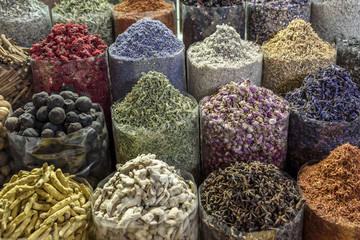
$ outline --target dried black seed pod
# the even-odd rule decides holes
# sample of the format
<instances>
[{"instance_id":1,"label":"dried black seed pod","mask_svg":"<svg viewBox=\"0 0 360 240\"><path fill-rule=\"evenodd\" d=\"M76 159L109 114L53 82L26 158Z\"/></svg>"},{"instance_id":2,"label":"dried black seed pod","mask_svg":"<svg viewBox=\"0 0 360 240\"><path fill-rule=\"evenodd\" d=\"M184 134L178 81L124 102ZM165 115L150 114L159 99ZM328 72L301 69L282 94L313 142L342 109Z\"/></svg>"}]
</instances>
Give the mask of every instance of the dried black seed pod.
<instances>
[{"instance_id":1,"label":"dried black seed pod","mask_svg":"<svg viewBox=\"0 0 360 240\"><path fill-rule=\"evenodd\" d=\"M25 111L25 113L29 113L35 117L36 115L37 109L34 107L28 107Z\"/></svg>"},{"instance_id":2,"label":"dried black seed pod","mask_svg":"<svg viewBox=\"0 0 360 240\"><path fill-rule=\"evenodd\" d=\"M81 129L82 129L82 125L78 122L74 123L70 123L69 127L67 129L67 133L69 134L77 131Z\"/></svg>"},{"instance_id":3,"label":"dried black seed pod","mask_svg":"<svg viewBox=\"0 0 360 240\"><path fill-rule=\"evenodd\" d=\"M23 108L24 108L24 110L28 109L30 107L34 107L33 102L27 102L29 103L25 104Z\"/></svg>"},{"instance_id":4,"label":"dried black seed pod","mask_svg":"<svg viewBox=\"0 0 360 240\"><path fill-rule=\"evenodd\" d=\"M92 102L90 98L85 96L82 96L78 98L75 102L75 106L79 111L84 112L84 113L89 111L90 110L92 106Z\"/></svg>"},{"instance_id":5,"label":"dried black seed pod","mask_svg":"<svg viewBox=\"0 0 360 240\"><path fill-rule=\"evenodd\" d=\"M71 111L72 112L68 112L66 115L66 121L67 123L71 123L78 122L79 121L79 117L78 116L75 112Z\"/></svg>"},{"instance_id":6,"label":"dried black seed pod","mask_svg":"<svg viewBox=\"0 0 360 240\"><path fill-rule=\"evenodd\" d=\"M69 99L65 99L64 101L64 105L63 107L66 113L71 112L69 111L74 111L75 107L75 104L73 100Z\"/></svg>"},{"instance_id":7,"label":"dried black seed pod","mask_svg":"<svg viewBox=\"0 0 360 240\"><path fill-rule=\"evenodd\" d=\"M33 128L27 128L27 129L23 131L22 136L31 137L39 137L39 133Z\"/></svg>"},{"instance_id":8,"label":"dried black seed pod","mask_svg":"<svg viewBox=\"0 0 360 240\"><path fill-rule=\"evenodd\" d=\"M5 127L6 127L8 131L13 132L18 130L20 126L20 123L18 118L16 117L9 117L5 122Z\"/></svg>"},{"instance_id":9,"label":"dried black seed pod","mask_svg":"<svg viewBox=\"0 0 360 240\"><path fill-rule=\"evenodd\" d=\"M22 126L26 128L33 128L35 125L35 118L32 114L28 113L26 113L22 114L19 118L19 120Z\"/></svg>"},{"instance_id":10,"label":"dried black seed pod","mask_svg":"<svg viewBox=\"0 0 360 240\"><path fill-rule=\"evenodd\" d=\"M17 118L24 113L25 113L24 109L23 108L19 108L15 110L11 116L12 117L16 117Z\"/></svg>"},{"instance_id":11,"label":"dried black seed pod","mask_svg":"<svg viewBox=\"0 0 360 240\"><path fill-rule=\"evenodd\" d=\"M32 96L33 105L38 109L43 106L46 106L47 104L47 100L48 102L49 95L48 93L43 91L44 92L37 93Z\"/></svg>"},{"instance_id":12,"label":"dried black seed pod","mask_svg":"<svg viewBox=\"0 0 360 240\"><path fill-rule=\"evenodd\" d=\"M63 91L59 93L61 94L60 95L64 100L68 99L73 101L77 101L75 100L80 97L79 96L77 93L70 91Z\"/></svg>"},{"instance_id":13,"label":"dried black seed pod","mask_svg":"<svg viewBox=\"0 0 360 240\"><path fill-rule=\"evenodd\" d=\"M46 129L50 129L55 132L58 131L62 130L62 127L59 125L54 124L50 122L49 122L45 124L43 128L43 130Z\"/></svg>"},{"instance_id":14,"label":"dried black seed pod","mask_svg":"<svg viewBox=\"0 0 360 240\"><path fill-rule=\"evenodd\" d=\"M54 131L53 131L50 129L44 129L41 133L41 137L46 138L53 138L55 135Z\"/></svg>"},{"instance_id":15,"label":"dried black seed pod","mask_svg":"<svg viewBox=\"0 0 360 240\"><path fill-rule=\"evenodd\" d=\"M91 108L89 112L87 114L91 116L93 120L96 120L100 113L98 112L93 108Z\"/></svg>"},{"instance_id":16,"label":"dried black seed pod","mask_svg":"<svg viewBox=\"0 0 360 240\"><path fill-rule=\"evenodd\" d=\"M64 109L60 107L56 107L52 109L49 114L49 119L52 123L57 124L62 124L65 120L66 117Z\"/></svg>"},{"instance_id":17,"label":"dried black seed pod","mask_svg":"<svg viewBox=\"0 0 360 240\"><path fill-rule=\"evenodd\" d=\"M45 123L49 121L48 114L49 114L48 109L48 107L47 106L43 106L41 107L40 107L36 114L36 119L40 122L41 122Z\"/></svg>"},{"instance_id":18,"label":"dried black seed pod","mask_svg":"<svg viewBox=\"0 0 360 240\"><path fill-rule=\"evenodd\" d=\"M93 120L93 119L90 115L83 113L82 113L78 115L79 119L79 121L83 127L87 127L87 126L91 125L91 124Z\"/></svg>"},{"instance_id":19,"label":"dried black seed pod","mask_svg":"<svg viewBox=\"0 0 360 240\"><path fill-rule=\"evenodd\" d=\"M49 109L50 110L56 107L58 107L62 108L64 104L64 99L59 95L56 94L52 95L48 98L47 105Z\"/></svg>"}]
</instances>

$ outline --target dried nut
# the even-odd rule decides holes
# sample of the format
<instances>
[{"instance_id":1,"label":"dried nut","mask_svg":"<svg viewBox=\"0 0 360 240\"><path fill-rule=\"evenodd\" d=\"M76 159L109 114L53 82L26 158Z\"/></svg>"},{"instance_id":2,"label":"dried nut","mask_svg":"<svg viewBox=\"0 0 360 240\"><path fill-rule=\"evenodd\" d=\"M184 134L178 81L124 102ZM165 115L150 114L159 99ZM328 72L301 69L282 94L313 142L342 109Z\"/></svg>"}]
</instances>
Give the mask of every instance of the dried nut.
<instances>
[{"instance_id":1,"label":"dried nut","mask_svg":"<svg viewBox=\"0 0 360 240\"><path fill-rule=\"evenodd\" d=\"M41 92L37 93L32 96L33 104L37 109L41 108L42 106L46 106L47 104L48 99L49 97L48 93L43 91L44 92Z\"/></svg>"},{"instance_id":2,"label":"dried nut","mask_svg":"<svg viewBox=\"0 0 360 240\"><path fill-rule=\"evenodd\" d=\"M85 96L82 96L78 98L75 102L75 106L79 111L84 112L84 113L89 111L90 110L92 106L92 102L90 98Z\"/></svg>"},{"instance_id":3,"label":"dried nut","mask_svg":"<svg viewBox=\"0 0 360 240\"><path fill-rule=\"evenodd\" d=\"M4 165L6 166L2 166L0 169L0 171L3 175L8 176L11 172L10 166L8 165Z\"/></svg>"},{"instance_id":4,"label":"dried nut","mask_svg":"<svg viewBox=\"0 0 360 240\"><path fill-rule=\"evenodd\" d=\"M0 107L0 120L3 120L7 118L5 117L7 117L9 113L9 109L6 107Z\"/></svg>"},{"instance_id":5,"label":"dried nut","mask_svg":"<svg viewBox=\"0 0 360 240\"><path fill-rule=\"evenodd\" d=\"M3 100L4 99L3 95L0 95L0 100Z\"/></svg>"},{"instance_id":6,"label":"dried nut","mask_svg":"<svg viewBox=\"0 0 360 240\"><path fill-rule=\"evenodd\" d=\"M9 159L9 158L8 154L4 151L0 151L0 167L1 167L7 164Z\"/></svg>"},{"instance_id":7,"label":"dried nut","mask_svg":"<svg viewBox=\"0 0 360 240\"><path fill-rule=\"evenodd\" d=\"M8 101L4 100L0 100L0 107L7 107L5 108L10 109L11 107L11 105Z\"/></svg>"}]
</instances>

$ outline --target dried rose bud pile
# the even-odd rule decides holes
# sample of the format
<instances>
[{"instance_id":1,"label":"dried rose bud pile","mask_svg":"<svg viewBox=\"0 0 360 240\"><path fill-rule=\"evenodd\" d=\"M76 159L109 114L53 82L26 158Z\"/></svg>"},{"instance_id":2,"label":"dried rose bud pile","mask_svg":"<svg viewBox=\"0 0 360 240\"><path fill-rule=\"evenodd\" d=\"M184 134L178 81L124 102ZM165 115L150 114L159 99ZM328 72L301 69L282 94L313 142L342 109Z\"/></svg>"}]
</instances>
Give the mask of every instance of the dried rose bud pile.
<instances>
[{"instance_id":1,"label":"dried rose bud pile","mask_svg":"<svg viewBox=\"0 0 360 240\"><path fill-rule=\"evenodd\" d=\"M250 80L244 80L244 82L238 83L232 82L224 86L220 87L218 93L209 97L205 97L200 103L202 128L202 156L203 172L206 176L214 170L228 166L231 163L238 161L259 161L267 163L271 163L279 167L283 167L286 154L286 147L288 127L289 107L287 101L277 96L271 91L264 88L255 86Z\"/></svg>"},{"instance_id":2,"label":"dried rose bud pile","mask_svg":"<svg viewBox=\"0 0 360 240\"><path fill-rule=\"evenodd\" d=\"M31 64L34 80L34 88L35 92L39 92L43 91L50 92L61 92L63 85L73 85L78 93L89 93L94 103L99 103L104 109L105 116L110 116L110 89L107 70L106 54L107 46L103 40L99 39L97 34L93 35L89 32L86 26L70 23L64 24L56 24L52 29L52 33L48 35L46 39L35 44L30 50L30 55L32 59Z\"/></svg>"}]
</instances>

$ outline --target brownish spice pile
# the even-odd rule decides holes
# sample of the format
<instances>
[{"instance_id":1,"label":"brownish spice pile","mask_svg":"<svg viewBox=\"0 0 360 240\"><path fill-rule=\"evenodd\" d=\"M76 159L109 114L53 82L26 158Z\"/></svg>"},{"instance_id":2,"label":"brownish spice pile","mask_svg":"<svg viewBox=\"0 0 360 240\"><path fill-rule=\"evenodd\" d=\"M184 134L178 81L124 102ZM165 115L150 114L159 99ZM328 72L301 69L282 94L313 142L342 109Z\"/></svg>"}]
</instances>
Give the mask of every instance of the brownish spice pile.
<instances>
[{"instance_id":1,"label":"brownish spice pile","mask_svg":"<svg viewBox=\"0 0 360 240\"><path fill-rule=\"evenodd\" d=\"M303 80L309 73L317 71L318 67L325 67L329 65L335 64L336 58L336 52L335 47L324 41L315 33L310 24L300 19L295 19L289 24L287 28L277 33L274 38L263 44L264 56L262 85L276 93L285 93L298 87L300 87Z\"/></svg>"},{"instance_id":2,"label":"brownish spice pile","mask_svg":"<svg viewBox=\"0 0 360 240\"><path fill-rule=\"evenodd\" d=\"M347 143L333 150L327 158L317 164L303 168L299 176L298 182L308 203L320 216L329 217L336 222L350 224L360 224L360 149Z\"/></svg>"},{"instance_id":3,"label":"brownish spice pile","mask_svg":"<svg viewBox=\"0 0 360 240\"><path fill-rule=\"evenodd\" d=\"M123 2L114 6L114 21L115 35L116 37L120 34L124 32L128 27L139 20L143 18L148 17L152 19L161 21L163 23L170 29L175 33L174 18L175 10L174 5L166 1L162 0L124 0Z\"/></svg>"}]
</instances>

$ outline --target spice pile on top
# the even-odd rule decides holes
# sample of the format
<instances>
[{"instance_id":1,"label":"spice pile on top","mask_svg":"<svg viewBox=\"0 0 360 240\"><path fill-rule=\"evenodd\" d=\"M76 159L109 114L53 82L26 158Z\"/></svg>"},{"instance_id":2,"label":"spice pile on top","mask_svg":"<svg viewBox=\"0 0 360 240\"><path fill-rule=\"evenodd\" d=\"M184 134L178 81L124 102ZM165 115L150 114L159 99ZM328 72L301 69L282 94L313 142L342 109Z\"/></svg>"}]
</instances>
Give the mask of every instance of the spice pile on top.
<instances>
[{"instance_id":1,"label":"spice pile on top","mask_svg":"<svg viewBox=\"0 0 360 240\"><path fill-rule=\"evenodd\" d=\"M114 10L118 11L129 12L139 12L156 11L171 8L172 6L173 5L163 0L124 0L123 2L119 4L114 7Z\"/></svg>"},{"instance_id":2,"label":"spice pile on top","mask_svg":"<svg viewBox=\"0 0 360 240\"><path fill-rule=\"evenodd\" d=\"M70 60L77 60L100 55L105 52L108 48L106 44L103 40L99 39L98 34L92 35L88 30L86 26L75 24L69 23L64 24L56 24L52 29L52 33L47 36L45 40L38 42L40 43L33 44L33 46L30 50L30 55L33 59L42 60L49 60L58 59L67 62Z\"/></svg>"},{"instance_id":3,"label":"spice pile on top","mask_svg":"<svg viewBox=\"0 0 360 240\"><path fill-rule=\"evenodd\" d=\"M354 82L350 78L346 70L336 65L332 65L324 68L319 68L318 72L313 74L309 74L304 81L301 87L290 92L285 97L289 102L292 108L308 118L324 121L338 122L345 121L349 122L358 118L360 113L360 91Z\"/></svg>"},{"instance_id":4,"label":"spice pile on top","mask_svg":"<svg viewBox=\"0 0 360 240\"><path fill-rule=\"evenodd\" d=\"M69 14L67 13L78 14L91 13L95 10L100 12L101 11L106 11L110 9L112 9L112 5L106 0L90 0L92 1L84 0L62 0L61 2L57 4L55 2L55 6L53 10L56 13Z\"/></svg>"},{"instance_id":5,"label":"spice pile on top","mask_svg":"<svg viewBox=\"0 0 360 240\"><path fill-rule=\"evenodd\" d=\"M118 35L116 42L109 47L109 51L114 57L136 59L148 58L155 57L159 58L172 56L184 48L184 44L176 37L172 31L159 21L153 20L149 18L145 18L138 21L132 25L123 33Z\"/></svg>"},{"instance_id":6,"label":"spice pile on top","mask_svg":"<svg viewBox=\"0 0 360 240\"><path fill-rule=\"evenodd\" d=\"M360 224L360 217L359 213L360 205L360 183L359 179L360 171L360 150L356 146L352 146L349 144L345 144L332 151L329 156L322 161L314 165L304 167L300 173L298 182L307 200L307 202L311 207L313 209L322 216L330 217L337 222L342 222Z\"/></svg>"},{"instance_id":7,"label":"spice pile on top","mask_svg":"<svg viewBox=\"0 0 360 240\"><path fill-rule=\"evenodd\" d=\"M243 0L182 0L182 2L186 5L194 6L199 7L219 7L237 5L241 5L243 4Z\"/></svg>"}]
</instances>

